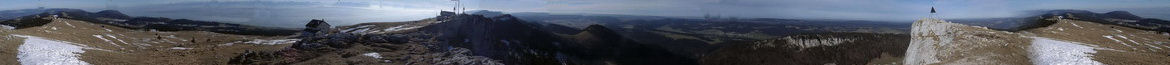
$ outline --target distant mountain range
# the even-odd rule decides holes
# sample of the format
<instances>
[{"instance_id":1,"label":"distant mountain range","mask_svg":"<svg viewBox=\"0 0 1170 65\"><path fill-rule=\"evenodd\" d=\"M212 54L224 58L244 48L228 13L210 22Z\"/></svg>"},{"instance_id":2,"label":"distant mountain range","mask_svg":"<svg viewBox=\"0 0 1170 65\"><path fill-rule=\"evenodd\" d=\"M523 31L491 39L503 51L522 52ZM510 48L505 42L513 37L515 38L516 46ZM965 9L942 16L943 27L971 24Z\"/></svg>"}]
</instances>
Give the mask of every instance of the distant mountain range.
<instances>
[{"instance_id":1,"label":"distant mountain range","mask_svg":"<svg viewBox=\"0 0 1170 65\"><path fill-rule=\"evenodd\" d=\"M0 20L5 20L4 22L0 22L0 25L6 25L13 26L17 28L36 26L36 23L48 23L45 21L21 21L24 20L37 20L39 19L29 19L56 15L60 17L104 24L108 24L131 29L170 31L208 31L220 33L251 35L291 35L296 33L296 30L291 29L268 27L262 27L236 24L207 21L203 21L183 19L172 19L161 17L132 17L115 10L107 10L91 13L83 10L77 9L54 8L52 9L30 9L16 10L0 11Z\"/></svg>"},{"instance_id":2,"label":"distant mountain range","mask_svg":"<svg viewBox=\"0 0 1170 65\"><path fill-rule=\"evenodd\" d=\"M1126 11L1115 11L1104 13L1095 13L1090 11L1084 10L1051 10L1032 16L1027 17L1009 18L998 18L976 19L962 19L950 20L956 23L987 27L991 29L1009 31L1018 31L1036 27L1037 24L1043 24L1042 19L1049 18L1055 18L1059 16L1068 19L1080 20L1087 21L1104 24L1115 25L1139 29L1163 32L1170 32L1170 21L1160 19L1150 18L1145 18L1138 16Z\"/></svg>"},{"instance_id":3,"label":"distant mountain range","mask_svg":"<svg viewBox=\"0 0 1170 65\"><path fill-rule=\"evenodd\" d=\"M544 27L544 30L552 32L559 35L570 35L574 34L578 31L592 25L596 25L607 26L614 31L639 42L647 43L653 45L660 45L676 54L689 56L696 59L700 54L707 53L719 47L718 44L748 42L771 39L789 35L811 33L842 32L871 33L882 33L903 34L908 32L909 24L905 23L851 20L811 20L789 19L761 18L733 19L698 19L652 16L623 15L605 14L558 14L527 12L509 13L518 18ZM479 10L481 11L470 11L467 13L488 16L499 15L506 14L502 12L488 11Z\"/></svg>"},{"instance_id":4,"label":"distant mountain range","mask_svg":"<svg viewBox=\"0 0 1170 65\"><path fill-rule=\"evenodd\" d=\"M401 44L405 43L426 45L425 49L430 49L431 53L438 53L459 52L455 49L466 49L466 54L478 57L486 57L488 61L468 61L464 59L452 59L454 64L488 64L497 63L523 65L574 64L594 65L607 64L621 64L644 65L651 64L690 65L697 64L696 58L673 54L665 49L655 45L649 45L634 41L601 25L593 25L573 35L557 35L545 30L542 26L506 14L490 17L480 15L458 14L460 15L439 16L434 18L404 22L387 22L365 23L349 26L340 26L323 35L313 36L303 36L302 41L279 52L274 51L243 54L235 60L241 61L232 63L247 64L279 64L302 63L318 63L311 60L331 60L335 58L323 58L335 53L344 54L348 52L339 50L361 50L365 48L386 49L401 48L399 47L363 47L367 46L377 46L389 44ZM252 54L266 54L271 53L280 57L297 58L290 60L284 60L277 58L262 58L263 56L256 56L257 58L247 58ZM404 57L411 60L394 60L394 62L413 61L440 62L423 60L433 58ZM441 56L437 58L459 58L461 57ZM396 57L404 55L390 55L390 57ZM281 61L279 62L261 62L259 61ZM284 54L297 54L290 57ZM416 64L430 64L428 63L412 63ZM492 60L505 60L503 61L490 61Z\"/></svg>"}]
</instances>

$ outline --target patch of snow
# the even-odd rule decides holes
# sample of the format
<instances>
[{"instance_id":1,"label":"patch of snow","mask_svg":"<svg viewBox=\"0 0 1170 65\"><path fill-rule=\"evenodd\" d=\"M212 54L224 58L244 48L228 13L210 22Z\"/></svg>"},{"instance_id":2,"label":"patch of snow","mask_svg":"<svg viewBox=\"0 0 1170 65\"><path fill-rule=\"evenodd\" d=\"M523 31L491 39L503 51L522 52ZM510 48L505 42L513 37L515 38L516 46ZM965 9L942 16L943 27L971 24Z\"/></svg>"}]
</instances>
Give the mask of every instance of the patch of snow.
<instances>
[{"instance_id":1,"label":"patch of snow","mask_svg":"<svg viewBox=\"0 0 1170 65\"><path fill-rule=\"evenodd\" d=\"M15 29L15 27L4 25L0 25L0 29L11 30L11 29Z\"/></svg>"},{"instance_id":2,"label":"patch of snow","mask_svg":"<svg viewBox=\"0 0 1170 65\"><path fill-rule=\"evenodd\" d=\"M68 22L62 22L69 26L75 28L77 27L73 25Z\"/></svg>"},{"instance_id":3,"label":"patch of snow","mask_svg":"<svg viewBox=\"0 0 1170 65\"><path fill-rule=\"evenodd\" d=\"M1144 45L1151 47L1155 49L1163 49L1160 47L1149 44L1141 44ZM1153 50L1152 48L1151 50Z\"/></svg>"},{"instance_id":4,"label":"patch of snow","mask_svg":"<svg viewBox=\"0 0 1170 65\"><path fill-rule=\"evenodd\" d=\"M270 45L285 44L290 43L294 43L300 40L301 39L287 39L273 40L269 40L255 39L255 40L244 42L243 43L253 44Z\"/></svg>"},{"instance_id":5,"label":"patch of snow","mask_svg":"<svg viewBox=\"0 0 1170 65\"><path fill-rule=\"evenodd\" d=\"M185 50L194 49L192 48L178 47L173 47L169 49L181 50Z\"/></svg>"},{"instance_id":6,"label":"patch of snow","mask_svg":"<svg viewBox=\"0 0 1170 65\"><path fill-rule=\"evenodd\" d=\"M176 37L178 36L173 35L169 35L167 36L163 36L168 38L177 39L183 41L191 41L186 39L180 38ZM173 43L173 42L172 41L172 43Z\"/></svg>"},{"instance_id":7,"label":"patch of snow","mask_svg":"<svg viewBox=\"0 0 1170 65\"><path fill-rule=\"evenodd\" d=\"M244 43L240 41L235 41L237 42L233 42L222 44L217 45L220 46L230 46L235 44L236 43Z\"/></svg>"},{"instance_id":8,"label":"patch of snow","mask_svg":"<svg viewBox=\"0 0 1170 65\"><path fill-rule=\"evenodd\" d=\"M53 32L48 30L40 30L47 33L55 33L57 32Z\"/></svg>"},{"instance_id":9,"label":"patch of snow","mask_svg":"<svg viewBox=\"0 0 1170 65\"><path fill-rule=\"evenodd\" d=\"M1133 40L1128 38L1129 37L1125 37L1124 35L1115 35L1129 41L1135 44L1142 44L1140 43L1139 43Z\"/></svg>"},{"instance_id":10,"label":"patch of snow","mask_svg":"<svg viewBox=\"0 0 1170 65\"><path fill-rule=\"evenodd\" d=\"M358 34L363 33L367 33L367 31L371 29L368 28L364 28L360 29L351 31L349 31L349 33L353 33Z\"/></svg>"},{"instance_id":11,"label":"patch of snow","mask_svg":"<svg viewBox=\"0 0 1170 65\"><path fill-rule=\"evenodd\" d=\"M1115 30L1117 32L1123 32L1123 31L1116 29L1112 29Z\"/></svg>"},{"instance_id":12,"label":"patch of snow","mask_svg":"<svg viewBox=\"0 0 1170 65\"><path fill-rule=\"evenodd\" d=\"M1074 23L1069 23L1076 27L1081 28L1085 28L1083 27L1082 27Z\"/></svg>"},{"instance_id":13,"label":"patch of snow","mask_svg":"<svg viewBox=\"0 0 1170 65\"><path fill-rule=\"evenodd\" d=\"M1120 37L1133 43L1139 43L1135 41L1134 40L1130 39L1129 38L1124 36L1125 35L1117 35L1115 36Z\"/></svg>"},{"instance_id":14,"label":"patch of snow","mask_svg":"<svg viewBox=\"0 0 1170 65\"><path fill-rule=\"evenodd\" d=\"M1029 56L1033 58L1032 63L1038 65L1104 65L1097 61L1092 60L1091 54L1096 52L1093 47L1078 44L1078 43L1067 42L1049 39L1050 38L1033 37L1033 41L1030 49L1031 53Z\"/></svg>"},{"instance_id":15,"label":"patch of snow","mask_svg":"<svg viewBox=\"0 0 1170 65\"><path fill-rule=\"evenodd\" d=\"M392 32L397 31L411 29L420 28L423 26L417 26L405 27L403 27L408 25L406 25L402 25L394 27L390 28L384 29L381 31L388 32Z\"/></svg>"},{"instance_id":16,"label":"patch of snow","mask_svg":"<svg viewBox=\"0 0 1170 65\"><path fill-rule=\"evenodd\" d=\"M125 41L120 39L115 36L113 36L109 34L104 34L108 37L112 37L111 38L116 40L124 44L131 44L126 42Z\"/></svg>"},{"instance_id":17,"label":"patch of snow","mask_svg":"<svg viewBox=\"0 0 1170 65\"><path fill-rule=\"evenodd\" d=\"M1121 41L1115 38L1112 38L1115 36L1110 36L1106 35L1108 36L1102 36L1104 37L1112 40L1116 42L1118 42L1128 47L1134 47L1130 45L1125 43L1124 41Z\"/></svg>"},{"instance_id":18,"label":"patch of snow","mask_svg":"<svg viewBox=\"0 0 1170 65\"><path fill-rule=\"evenodd\" d=\"M113 32L113 31L109 29L103 28L104 30L109 32Z\"/></svg>"},{"instance_id":19,"label":"patch of snow","mask_svg":"<svg viewBox=\"0 0 1170 65\"><path fill-rule=\"evenodd\" d=\"M357 32L364 32L365 30L369 30L368 27L374 26L372 25L362 25L364 26L360 26L346 29L347 30L345 30L340 31L344 33Z\"/></svg>"},{"instance_id":20,"label":"patch of snow","mask_svg":"<svg viewBox=\"0 0 1170 65\"><path fill-rule=\"evenodd\" d=\"M81 60L78 54L85 52L81 46L75 45L69 42L46 39L40 37L20 35L14 35L20 37L25 37L24 44L20 45L18 49L20 51L17 54L18 61L23 65L92 65Z\"/></svg>"},{"instance_id":21,"label":"patch of snow","mask_svg":"<svg viewBox=\"0 0 1170 65\"><path fill-rule=\"evenodd\" d=\"M93 36L107 42L108 43L112 45L116 45L114 46L121 48L121 46L112 41L105 38L101 35L91 35Z\"/></svg>"},{"instance_id":22,"label":"patch of snow","mask_svg":"<svg viewBox=\"0 0 1170 65\"><path fill-rule=\"evenodd\" d=\"M384 58L382 57L381 56L380 54L375 52L370 52L372 53L366 53L362 54L362 55L371 57L381 59L379 58Z\"/></svg>"}]
</instances>

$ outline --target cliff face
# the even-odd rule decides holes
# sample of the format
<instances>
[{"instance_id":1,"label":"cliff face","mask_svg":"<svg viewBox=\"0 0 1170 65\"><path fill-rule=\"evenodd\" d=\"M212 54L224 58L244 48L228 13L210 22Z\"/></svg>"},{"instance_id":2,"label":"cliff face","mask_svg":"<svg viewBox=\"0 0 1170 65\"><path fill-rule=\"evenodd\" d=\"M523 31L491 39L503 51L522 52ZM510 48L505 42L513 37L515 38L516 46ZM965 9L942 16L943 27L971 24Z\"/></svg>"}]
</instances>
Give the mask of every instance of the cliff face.
<instances>
[{"instance_id":1,"label":"cliff face","mask_svg":"<svg viewBox=\"0 0 1170 65\"><path fill-rule=\"evenodd\" d=\"M905 34L857 33L815 33L811 34L802 34L752 42L740 43L728 43L721 47L704 56L700 59L700 63L706 65L827 65L831 64L844 65L868 65L895 64L899 62L887 60L902 60L894 58L901 58L907 47L906 47L910 40L909 35Z\"/></svg>"},{"instance_id":2,"label":"cliff face","mask_svg":"<svg viewBox=\"0 0 1170 65\"><path fill-rule=\"evenodd\" d=\"M907 52L904 62L908 65L939 64L1028 64L1018 60L1028 60L1026 51L1023 49L1028 41L1022 36L1015 33L991 30L984 27L969 26L947 22L939 19L925 19L914 22L911 34L911 42L906 52Z\"/></svg>"}]
</instances>

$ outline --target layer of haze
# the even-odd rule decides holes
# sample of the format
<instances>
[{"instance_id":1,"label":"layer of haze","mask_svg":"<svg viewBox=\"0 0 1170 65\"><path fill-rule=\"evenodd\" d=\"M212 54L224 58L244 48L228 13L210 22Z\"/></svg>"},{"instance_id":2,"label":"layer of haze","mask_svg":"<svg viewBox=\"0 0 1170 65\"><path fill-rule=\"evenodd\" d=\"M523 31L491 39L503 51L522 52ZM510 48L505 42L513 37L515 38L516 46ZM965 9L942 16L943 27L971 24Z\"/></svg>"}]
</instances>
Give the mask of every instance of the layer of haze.
<instances>
[{"instance_id":1,"label":"layer of haze","mask_svg":"<svg viewBox=\"0 0 1170 65\"><path fill-rule=\"evenodd\" d=\"M528 12L610 14L639 15L685 17L700 17L705 15L746 18L822 19L863 20L902 22L907 22L927 16L930 7L936 7L939 11L938 15L944 18L993 18L1031 16L1036 14L1025 13L1029 11L1035 11L1059 9L1075 9L1088 10L1100 13L1120 10L1129 11L1139 16L1150 18L1170 19L1170 4L1170 0L462 0L463 5L470 10L488 10L510 12ZM331 23L345 25L367 22L388 22L416 20L436 16L439 10L450 11L455 2L451 0L0 0L0 10L29 9L40 7L53 8L76 8L90 11L107 10L119 10L132 16L164 17L214 21L280 27L295 28L310 19L325 19Z\"/></svg>"}]
</instances>

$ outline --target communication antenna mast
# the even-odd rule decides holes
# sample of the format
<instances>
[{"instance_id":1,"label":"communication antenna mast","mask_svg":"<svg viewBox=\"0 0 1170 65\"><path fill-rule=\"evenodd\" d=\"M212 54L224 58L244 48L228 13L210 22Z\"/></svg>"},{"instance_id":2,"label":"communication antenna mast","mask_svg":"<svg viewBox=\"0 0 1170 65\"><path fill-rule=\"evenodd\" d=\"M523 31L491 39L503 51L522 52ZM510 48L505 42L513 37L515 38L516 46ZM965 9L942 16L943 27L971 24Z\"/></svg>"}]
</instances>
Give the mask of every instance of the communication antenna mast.
<instances>
[{"instance_id":1,"label":"communication antenna mast","mask_svg":"<svg viewBox=\"0 0 1170 65\"><path fill-rule=\"evenodd\" d=\"M459 9L461 6L462 8L460 0L451 0L449 1L454 1L456 3L453 7L453 11L457 11L455 13L457 14L462 13L462 10Z\"/></svg>"}]
</instances>

